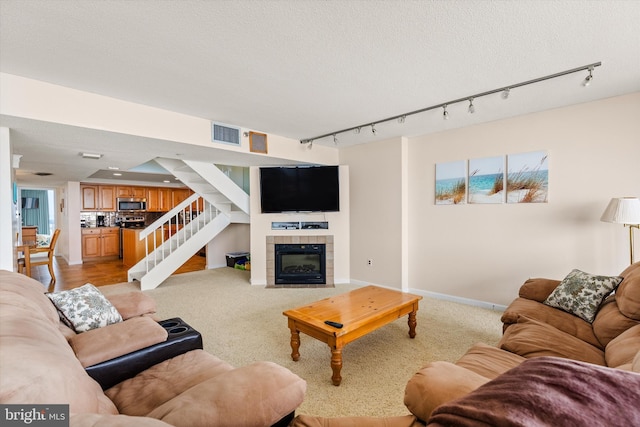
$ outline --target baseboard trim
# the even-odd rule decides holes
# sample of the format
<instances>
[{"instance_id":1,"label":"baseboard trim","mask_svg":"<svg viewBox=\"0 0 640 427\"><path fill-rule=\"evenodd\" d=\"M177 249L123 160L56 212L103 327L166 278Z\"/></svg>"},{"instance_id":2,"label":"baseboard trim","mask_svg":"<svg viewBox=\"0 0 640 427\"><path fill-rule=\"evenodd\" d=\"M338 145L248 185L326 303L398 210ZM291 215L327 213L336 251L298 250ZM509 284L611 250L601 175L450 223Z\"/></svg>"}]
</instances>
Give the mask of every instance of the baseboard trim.
<instances>
[{"instance_id":1,"label":"baseboard trim","mask_svg":"<svg viewBox=\"0 0 640 427\"><path fill-rule=\"evenodd\" d=\"M422 294L432 298L458 303L471 306L474 306L491 310L496 311L502 312L506 310L507 306L484 301L477 300L444 294L434 292L426 291L414 290L410 290L411 293L422 293Z\"/></svg>"},{"instance_id":2,"label":"baseboard trim","mask_svg":"<svg viewBox=\"0 0 640 427\"><path fill-rule=\"evenodd\" d=\"M507 306L484 301L477 300L433 292L410 288L408 292L411 293L432 298L458 303L466 305L479 307L487 309L501 312L506 310ZM389 289L399 290L398 289L383 285L367 282L352 279L350 283L361 286L373 285Z\"/></svg>"}]
</instances>

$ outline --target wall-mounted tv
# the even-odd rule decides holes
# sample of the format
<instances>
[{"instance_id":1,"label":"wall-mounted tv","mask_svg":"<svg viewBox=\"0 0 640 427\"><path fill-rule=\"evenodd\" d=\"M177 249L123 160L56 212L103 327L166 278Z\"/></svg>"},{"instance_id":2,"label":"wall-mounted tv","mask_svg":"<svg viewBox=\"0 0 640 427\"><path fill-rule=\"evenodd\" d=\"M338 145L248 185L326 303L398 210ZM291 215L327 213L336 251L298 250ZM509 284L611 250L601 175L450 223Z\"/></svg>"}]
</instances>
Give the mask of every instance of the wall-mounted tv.
<instances>
[{"instance_id":1,"label":"wall-mounted tv","mask_svg":"<svg viewBox=\"0 0 640 427\"><path fill-rule=\"evenodd\" d=\"M266 167L260 168L260 181L261 209L263 213L298 212L339 212L339 171L338 166L303 166L301 167Z\"/></svg>"},{"instance_id":2,"label":"wall-mounted tv","mask_svg":"<svg viewBox=\"0 0 640 427\"><path fill-rule=\"evenodd\" d=\"M21 207L24 209L38 209L39 207L39 198L29 197L22 197L21 202Z\"/></svg>"}]
</instances>

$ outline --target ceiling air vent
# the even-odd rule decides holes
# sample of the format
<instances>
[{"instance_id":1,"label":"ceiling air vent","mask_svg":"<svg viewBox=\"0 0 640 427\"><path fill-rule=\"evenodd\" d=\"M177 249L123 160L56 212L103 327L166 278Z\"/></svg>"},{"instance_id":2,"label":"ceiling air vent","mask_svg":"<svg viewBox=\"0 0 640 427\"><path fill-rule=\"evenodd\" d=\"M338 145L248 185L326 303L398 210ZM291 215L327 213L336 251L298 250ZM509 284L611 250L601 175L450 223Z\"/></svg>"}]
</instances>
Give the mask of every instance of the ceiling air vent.
<instances>
[{"instance_id":1,"label":"ceiling air vent","mask_svg":"<svg viewBox=\"0 0 640 427\"><path fill-rule=\"evenodd\" d=\"M212 141L215 142L230 144L240 146L240 135L241 131L240 128L222 124L212 122Z\"/></svg>"}]
</instances>

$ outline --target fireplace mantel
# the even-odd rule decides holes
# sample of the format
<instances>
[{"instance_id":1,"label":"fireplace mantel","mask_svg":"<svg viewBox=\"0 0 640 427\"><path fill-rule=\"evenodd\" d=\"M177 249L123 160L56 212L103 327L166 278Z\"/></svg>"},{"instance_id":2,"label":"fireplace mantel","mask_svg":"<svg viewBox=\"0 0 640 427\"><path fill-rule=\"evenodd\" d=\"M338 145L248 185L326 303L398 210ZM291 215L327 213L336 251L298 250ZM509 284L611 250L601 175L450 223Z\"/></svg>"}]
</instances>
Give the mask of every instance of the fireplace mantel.
<instances>
[{"instance_id":1,"label":"fireplace mantel","mask_svg":"<svg viewBox=\"0 0 640 427\"><path fill-rule=\"evenodd\" d=\"M326 256L326 284L320 285L305 285L305 287L334 287L334 235L295 235L291 236L266 236L266 278L268 287L275 287L275 244L325 244Z\"/></svg>"}]
</instances>

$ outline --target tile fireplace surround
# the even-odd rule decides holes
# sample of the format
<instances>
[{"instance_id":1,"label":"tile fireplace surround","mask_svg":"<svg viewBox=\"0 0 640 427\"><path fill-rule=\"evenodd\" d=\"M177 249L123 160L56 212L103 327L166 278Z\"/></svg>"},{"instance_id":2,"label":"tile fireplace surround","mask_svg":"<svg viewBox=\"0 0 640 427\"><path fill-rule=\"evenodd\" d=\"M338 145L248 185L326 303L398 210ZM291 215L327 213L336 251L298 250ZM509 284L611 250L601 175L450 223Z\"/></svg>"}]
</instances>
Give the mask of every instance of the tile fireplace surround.
<instances>
[{"instance_id":1,"label":"tile fireplace surround","mask_svg":"<svg viewBox=\"0 0 640 427\"><path fill-rule=\"evenodd\" d=\"M334 287L334 235L323 236L313 235L306 235L304 236L266 236L266 260L267 270L266 275L267 287L277 288L306 287ZM325 244L326 256L326 284L320 284L282 285L275 285L275 244Z\"/></svg>"}]
</instances>

